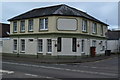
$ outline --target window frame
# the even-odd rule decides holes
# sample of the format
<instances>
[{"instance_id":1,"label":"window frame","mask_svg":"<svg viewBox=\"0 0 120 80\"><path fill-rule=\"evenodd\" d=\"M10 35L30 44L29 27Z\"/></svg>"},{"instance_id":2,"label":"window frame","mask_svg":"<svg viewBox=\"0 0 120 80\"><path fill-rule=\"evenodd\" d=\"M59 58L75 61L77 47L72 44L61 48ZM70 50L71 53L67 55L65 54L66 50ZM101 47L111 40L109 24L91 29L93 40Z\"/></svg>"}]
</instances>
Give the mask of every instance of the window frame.
<instances>
[{"instance_id":1,"label":"window frame","mask_svg":"<svg viewBox=\"0 0 120 80\"><path fill-rule=\"evenodd\" d=\"M87 32L88 22L86 19L82 19L82 32Z\"/></svg>"},{"instance_id":2,"label":"window frame","mask_svg":"<svg viewBox=\"0 0 120 80\"><path fill-rule=\"evenodd\" d=\"M43 39L38 39L38 44L37 42L38 48L38 53L42 53L43 51ZM40 43L40 41L41 41L41 42ZM39 46L39 44L40 44L40 45ZM41 49L40 50L40 48L41 48Z\"/></svg>"},{"instance_id":3,"label":"window frame","mask_svg":"<svg viewBox=\"0 0 120 80\"><path fill-rule=\"evenodd\" d=\"M39 28L40 32L42 30L48 30L48 18L40 18L39 21Z\"/></svg>"},{"instance_id":4,"label":"window frame","mask_svg":"<svg viewBox=\"0 0 120 80\"><path fill-rule=\"evenodd\" d=\"M25 52L25 39L21 39L21 52ZM22 41L24 41L24 44L22 44ZM23 48L24 46L24 50Z\"/></svg>"},{"instance_id":5,"label":"window frame","mask_svg":"<svg viewBox=\"0 0 120 80\"><path fill-rule=\"evenodd\" d=\"M85 44L85 40L81 40L81 52L84 53Z\"/></svg>"},{"instance_id":6,"label":"window frame","mask_svg":"<svg viewBox=\"0 0 120 80\"><path fill-rule=\"evenodd\" d=\"M51 39L47 39L47 51L48 53L52 53L52 40ZM49 41L50 41L50 42L49 43Z\"/></svg>"},{"instance_id":7,"label":"window frame","mask_svg":"<svg viewBox=\"0 0 120 80\"><path fill-rule=\"evenodd\" d=\"M96 40L92 40L92 47L96 47L97 41Z\"/></svg>"},{"instance_id":8,"label":"window frame","mask_svg":"<svg viewBox=\"0 0 120 80\"><path fill-rule=\"evenodd\" d=\"M103 25L101 25L100 27L101 29L100 30L100 34L102 37L104 33L102 32L104 32L103 28L104 30Z\"/></svg>"},{"instance_id":9,"label":"window frame","mask_svg":"<svg viewBox=\"0 0 120 80\"><path fill-rule=\"evenodd\" d=\"M13 24L13 32L17 32L17 23L18 25L17 21L14 21Z\"/></svg>"},{"instance_id":10,"label":"window frame","mask_svg":"<svg viewBox=\"0 0 120 80\"><path fill-rule=\"evenodd\" d=\"M28 22L28 31L31 32L32 32L34 28L33 29L34 25L34 19L29 19Z\"/></svg>"},{"instance_id":11,"label":"window frame","mask_svg":"<svg viewBox=\"0 0 120 80\"><path fill-rule=\"evenodd\" d=\"M103 46L103 41L100 41L100 51L104 51L105 50L105 46Z\"/></svg>"},{"instance_id":12,"label":"window frame","mask_svg":"<svg viewBox=\"0 0 120 80\"><path fill-rule=\"evenodd\" d=\"M14 39L13 42L13 51L17 51L17 46L18 42L17 44L17 39ZM16 45L15 43L16 40Z\"/></svg>"},{"instance_id":13,"label":"window frame","mask_svg":"<svg viewBox=\"0 0 120 80\"><path fill-rule=\"evenodd\" d=\"M21 20L20 23L20 32L25 32L25 20Z\"/></svg>"},{"instance_id":14,"label":"window frame","mask_svg":"<svg viewBox=\"0 0 120 80\"><path fill-rule=\"evenodd\" d=\"M93 22L92 27L92 32L93 34L97 34L97 23Z\"/></svg>"}]
</instances>

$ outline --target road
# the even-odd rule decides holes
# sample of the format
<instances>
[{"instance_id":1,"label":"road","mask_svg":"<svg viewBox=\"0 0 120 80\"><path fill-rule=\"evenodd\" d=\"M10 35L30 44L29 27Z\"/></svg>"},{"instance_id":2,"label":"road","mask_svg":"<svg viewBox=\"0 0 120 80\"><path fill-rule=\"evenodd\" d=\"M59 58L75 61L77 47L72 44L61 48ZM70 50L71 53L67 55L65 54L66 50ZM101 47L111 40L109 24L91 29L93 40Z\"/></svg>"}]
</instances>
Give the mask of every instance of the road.
<instances>
[{"instance_id":1,"label":"road","mask_svg":"<svg viewBox=\"0 0 120 80\"><path fill-rule=\"evenodd\" d=\"M112 58L111 58L103 60L92 62L81 63L69 64L48 64L38 63L26 62L22 62L7 60L3 60L2 63L2 67L3 67L1 71L0 69L0 73L2 73L4 74L0 74L1 75L4 77L2 78L44 78L50 80L62 80L62 78L117 78L118 76L118 57L114 57Z\"/></svg>"}]
</instances>

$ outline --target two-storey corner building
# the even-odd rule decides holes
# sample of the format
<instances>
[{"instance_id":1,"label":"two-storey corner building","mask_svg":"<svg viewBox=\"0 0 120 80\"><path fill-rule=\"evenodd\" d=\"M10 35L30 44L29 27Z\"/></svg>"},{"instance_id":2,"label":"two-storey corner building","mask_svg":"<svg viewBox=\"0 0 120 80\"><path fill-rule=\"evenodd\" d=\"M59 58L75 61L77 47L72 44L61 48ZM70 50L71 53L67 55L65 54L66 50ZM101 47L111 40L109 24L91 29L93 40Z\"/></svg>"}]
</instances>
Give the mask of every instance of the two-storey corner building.
<instances>
[{"instance_id":1,"label":"two-storey corner building","mask_svg":"<svg viewBox=\"0 0 120 80\"><path fill-rule=\"evenodd\" d=\"M91 16L86 13L76 9L66 5L61 4L63 5L59 5L47 7L42 8L34 9L23 14L17 16L8 20L9 22L10 20L10 36L12 39L13 48L13 53L26 54L41 54L45 55L50 54L54 56L61 55L71 55L69 56L75 55L73 56L90 55L100 54L104 53L106 46L105 44L106 40L105 34L107 31L107 27L108 25L98 20Z\"/></svg>"}]
</instances>

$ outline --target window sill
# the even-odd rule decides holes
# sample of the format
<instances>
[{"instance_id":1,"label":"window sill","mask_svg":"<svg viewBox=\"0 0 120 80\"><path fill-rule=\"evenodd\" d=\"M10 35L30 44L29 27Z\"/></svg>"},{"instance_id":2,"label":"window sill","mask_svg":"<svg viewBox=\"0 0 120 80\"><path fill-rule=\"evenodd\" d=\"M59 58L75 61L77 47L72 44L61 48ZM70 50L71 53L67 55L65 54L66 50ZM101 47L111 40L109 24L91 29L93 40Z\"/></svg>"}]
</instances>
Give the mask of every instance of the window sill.
<instances>
[{"instance_id":1,"label":"window sill","mask_svg":"<svg viewBox=\"0 0 120 80\"><path fill-rule=\"evenodd\" d=\"M28 32L33 32L33 30L28 30Z\"/></svg>"},{"instance_id":2,"label":"window sill","mask_svg":"<svg viewBox=\"0 0 120 80\"><path fill-rule=\"evenodd\" d=\"M25 51L20 51L20 53L25 53Z\"/></svg>"},{"instance_id":3,"label":"window sill","mask_svg":"<svg viewBox=\"0 0 120 80\"><path fill-rule=\"evenodd\" d=\"M83 54L85 54L85 52L80 52Z\"/></svg>"},{"instance_id":4,"label":"window sill","mask_svg":"<svg viewBox=\"0 0 120 80\"><path fill-rule=\"evenodd\" d=\"M43 52L42 52L38 52L36 53L43 54Z\"/></svg>"},{"instance_id":5,"label":"window sill","mask_svg":"<svg viewBox=\"0 0 120 80\"><path fill-rule=\"evenodd\" d=\"M93 33L91 34L97 35L97 33Z\"/></svg>"},{"instance_id":6,"label":"window sill","mask_svg":"<svg viewBox=\"0 0 120 80\"><path fill-rule=\"evenodd\" d=\"M20 31L20 33L25 33L25 31Z\"/></svg>"},{"instance_id":7,"label":"window sill","mask_svg":"<svg viewBox=\"0 0 120 80\"><path fill-rule=\"evenodd\" d=\"M17 33L17 31L12 32L15 33Z\"/></svg>"},{"instance_id":8,"label":"window sill","mask_svg":"<svg viewBox=\"0 0 120 80\"><path fill-rule=\"evenodd\" d=\"M38 31L48 31L48 29L41 29Z\"/></svg>"},{"instance_id":9,"label":"window sill","mask_svg":"<svg viewBox=\"0 0 120 80\"><path fill-rule=\"evenodd\" d=\"M87 33L87 31L82 31L83 33Z\"/></svg>"},{"instance_id":10,"label":"window sill","mask_svg":"<svg viewBox=\"0 0 120 80\"><path fill-rule=\"evenodd\" d=\"M48 52L46 53L51 54L53 52Z\"/></svg>"},{"instance_id":11,"label":"window sill","mask_svg":"<svg viewBox=\"0 0 120 80\"><path fill-rule=\"evenodd\" d=\"M17 50L13 50L13 53L17 53Z\"/></svg>"}]
</instances>

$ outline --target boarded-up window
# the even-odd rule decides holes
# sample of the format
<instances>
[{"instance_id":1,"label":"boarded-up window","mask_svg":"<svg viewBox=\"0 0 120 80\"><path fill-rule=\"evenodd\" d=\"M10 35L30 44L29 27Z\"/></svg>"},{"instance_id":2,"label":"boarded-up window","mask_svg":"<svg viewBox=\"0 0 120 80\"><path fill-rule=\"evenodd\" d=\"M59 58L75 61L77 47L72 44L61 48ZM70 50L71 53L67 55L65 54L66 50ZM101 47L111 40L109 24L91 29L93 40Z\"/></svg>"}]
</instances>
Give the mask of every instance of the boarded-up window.
<instances>
[{"instance_id":1,"label":"boarded-up window","mask_svg":"<svg viewBox=\"0 0 120 80\"><path fill-rule=\"evenodd\" d=\"M57 29L60 30L76 30L77 28L77 20L75 19L58 19L57 22Z\"/></svg>"}]
</instances>

